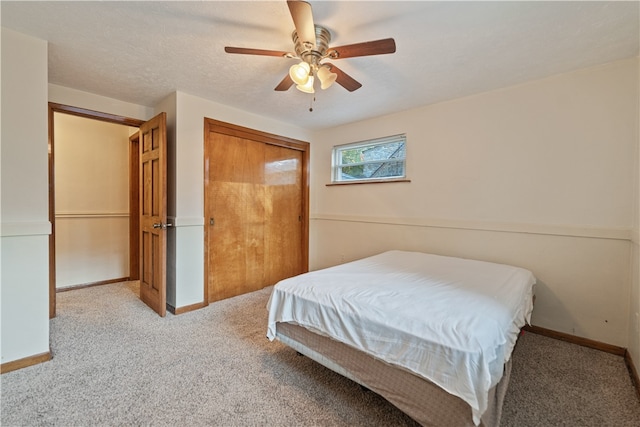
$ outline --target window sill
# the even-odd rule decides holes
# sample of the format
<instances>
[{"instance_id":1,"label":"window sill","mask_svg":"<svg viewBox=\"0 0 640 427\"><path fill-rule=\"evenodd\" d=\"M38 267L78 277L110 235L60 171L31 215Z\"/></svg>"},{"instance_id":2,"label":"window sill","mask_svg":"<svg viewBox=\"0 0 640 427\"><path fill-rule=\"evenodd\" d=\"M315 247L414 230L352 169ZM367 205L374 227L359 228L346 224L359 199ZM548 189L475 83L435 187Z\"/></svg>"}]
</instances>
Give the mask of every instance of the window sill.
<instances>
[{"instance_id":1,"label":"window sill","mask_svg":"<svg viewBox=\"0 0 640 427\"><path fill-rule=\"evenodd\" d=\"M411 180L402 178L404 179L391 179L369 180L358 180L348 181L334 182L326 184L326 186L341 186L345 185L368 184L392 183L404 182L405 183L411 182Z\"/></svg>"}]
</instances>

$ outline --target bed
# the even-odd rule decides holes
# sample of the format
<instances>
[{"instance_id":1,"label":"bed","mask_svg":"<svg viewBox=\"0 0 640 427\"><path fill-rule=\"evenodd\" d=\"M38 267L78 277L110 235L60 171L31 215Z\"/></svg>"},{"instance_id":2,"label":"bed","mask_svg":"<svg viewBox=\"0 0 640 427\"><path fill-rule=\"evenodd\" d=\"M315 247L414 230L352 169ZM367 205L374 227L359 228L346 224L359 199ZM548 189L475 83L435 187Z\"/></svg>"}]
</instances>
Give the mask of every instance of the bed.
<instances>
[{"instance_id":1,"label":"bed","mask_svg":"<svg viewBox=\"0 0 640 427\"><path fill-rule=\"evenodd\" d=\"M283 280L275 285L269 299L267 336L271 341L275 339L382 396L422 425L447 426L499 425L502 404L508 383L511 364L510 357L521 328L529 322L533 307L533 289L536 279L529 270L507 265L417 252L389 251L371 257Z\"/></svg>"}]
</instances>

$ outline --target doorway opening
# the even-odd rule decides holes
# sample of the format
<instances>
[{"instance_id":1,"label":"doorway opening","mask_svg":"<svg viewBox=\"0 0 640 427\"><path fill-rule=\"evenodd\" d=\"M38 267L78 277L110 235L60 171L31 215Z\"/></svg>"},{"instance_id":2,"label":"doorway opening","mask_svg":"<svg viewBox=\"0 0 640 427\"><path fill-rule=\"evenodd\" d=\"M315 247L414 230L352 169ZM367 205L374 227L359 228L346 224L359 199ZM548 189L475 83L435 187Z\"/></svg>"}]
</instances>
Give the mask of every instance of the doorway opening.
<instances>
[{"instance_id":1,"label":"doorway opening","mask_svg":"<svg viewBox=\"0 0 640 427\"><path fill-rule=\"evenodd\" d=\"M65 288L69 289L92 285L139 279L140 272L139 257L139 138L137 130L145 121L49 102L49 219L52 228L49 243L49 314L52 319L56 314L56 291ZM96 132L102 129L113 138L120 139L119 148L109 147L109 135L106 139L91 134L92 130ZM101 264L94 261L105 249L111 252L111 258ZM75 162L75 172L62 174L64 168ZM69 130L75 127L83 129L75 135L70 135ZM59 158L56 163L56 138L59 144ZM119 276L99 279L102 274ZM123 259L123 252L128 252L128 259ZM94 242L100 242L103 246L97 247ZM111 153L111 148L120 152ZM56 170L57 163L61 170Z\"/></svg>"}]
</instances>

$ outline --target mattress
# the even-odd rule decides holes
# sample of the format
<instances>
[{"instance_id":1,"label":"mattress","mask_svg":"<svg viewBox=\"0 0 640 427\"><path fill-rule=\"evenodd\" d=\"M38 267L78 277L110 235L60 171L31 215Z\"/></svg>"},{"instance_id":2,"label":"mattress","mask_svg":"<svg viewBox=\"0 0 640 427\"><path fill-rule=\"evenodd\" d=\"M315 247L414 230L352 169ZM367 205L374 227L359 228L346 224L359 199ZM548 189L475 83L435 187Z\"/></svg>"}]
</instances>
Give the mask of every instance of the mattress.
<instances>
[{"instance_id":1,"label":"mattress","mask_svg":"<svg viewBox=\"0 0 640 427\"><path fill-rule=\"evenodd\" d=\"M392 365L400 367L426 379L467 403L471 408L474 422L478 424L489 403L489 391L500 381L521 327L529 322L533 306L533 286L536 280L532 273L526 269L500 264L407 251L390 251L378 255L327 269L315 271L281 281L274 288L268 303L269 315L267 337L272 340L276 337L276 322L286 322L299 325L317 334L328 337Z\"/></svg>"}]
</instances>

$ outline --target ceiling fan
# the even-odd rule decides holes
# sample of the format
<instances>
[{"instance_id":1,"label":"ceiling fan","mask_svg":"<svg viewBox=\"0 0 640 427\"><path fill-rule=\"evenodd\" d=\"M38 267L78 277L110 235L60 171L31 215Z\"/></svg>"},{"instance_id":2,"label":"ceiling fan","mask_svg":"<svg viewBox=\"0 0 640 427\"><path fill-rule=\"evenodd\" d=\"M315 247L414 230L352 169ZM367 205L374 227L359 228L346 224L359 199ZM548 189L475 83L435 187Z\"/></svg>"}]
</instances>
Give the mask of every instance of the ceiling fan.
<instances>
[{"instance_id":1,"label":"ceiling fan","mask_svg":"<svg viewBox=\"0 0 640 427\"><path fill-rule=\"evenodd\" d=\"M355 57L394 53L396 49L394 38L390 38L336 47L328 47L331 40L331 33L327 28L314 24L311 5L307 1L289 0L287 2L295 28L292 37L295 53L281 51L245 48L239 47L225 47L226 53L284 57L291 59L299 59L300 62L291 66L289 72L275 88L276 91L287 91L294 83L299 90L309 93L315 93L314 84L315 77L319 80L321 89L325 89L336 82L352 93L363 85L357 81L333 64L324 61L328 59L333 60Z\"/></svg>"}]
</instances>

